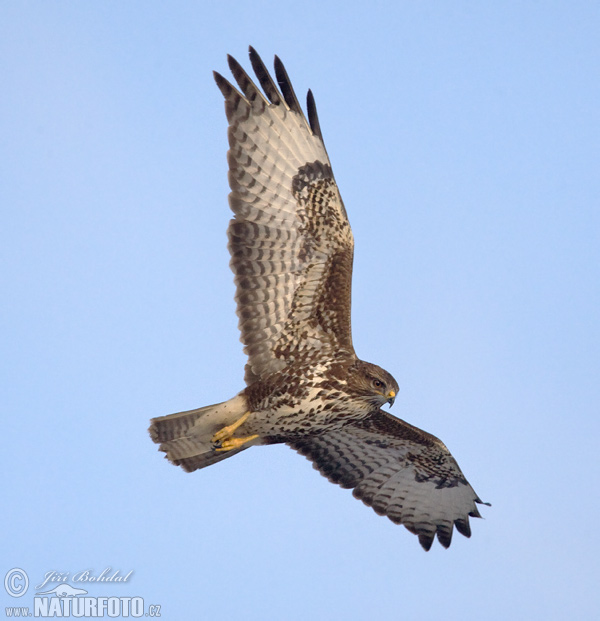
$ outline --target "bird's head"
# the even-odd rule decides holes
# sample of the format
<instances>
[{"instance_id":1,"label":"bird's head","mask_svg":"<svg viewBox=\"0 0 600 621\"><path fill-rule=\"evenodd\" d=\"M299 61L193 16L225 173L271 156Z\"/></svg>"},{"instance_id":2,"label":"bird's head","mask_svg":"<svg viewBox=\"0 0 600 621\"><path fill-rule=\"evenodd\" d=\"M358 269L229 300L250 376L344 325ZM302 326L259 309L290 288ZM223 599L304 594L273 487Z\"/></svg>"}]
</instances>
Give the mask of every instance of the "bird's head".
<instances>
[{"instance_id":1,"label":"bird's head","mask_svg":"<svg viewBox=\"0 0 600 621\"><path fill-rule=\"evenodd\" d=\"M392 406L399 389L398 384L392 375L377 365L362 361L357 361L350 370L348 381L348 386L356 396L364 397L369 403L378 408L387 402Z\"/></svg>"}]
</instances>

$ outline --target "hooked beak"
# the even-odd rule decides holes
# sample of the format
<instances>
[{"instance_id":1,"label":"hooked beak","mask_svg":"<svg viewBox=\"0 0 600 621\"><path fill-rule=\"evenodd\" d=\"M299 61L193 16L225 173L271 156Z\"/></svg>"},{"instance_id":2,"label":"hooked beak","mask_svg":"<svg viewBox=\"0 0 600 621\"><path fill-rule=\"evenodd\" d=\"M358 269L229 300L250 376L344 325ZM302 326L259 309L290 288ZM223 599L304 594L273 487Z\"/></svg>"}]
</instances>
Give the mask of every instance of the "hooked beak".
<instances>
[{"instance_id":1,"label":"hooked beak","mask_svg":"<svg viewBox=\"0 0 600 621\"><path fill-rule=\"evenodd\" d=\"M387 395L387 400L390 405L390 407L393 406L395 399L396 394L395 391L391 390L390 390Z\"/></svg>"}]
</instances>

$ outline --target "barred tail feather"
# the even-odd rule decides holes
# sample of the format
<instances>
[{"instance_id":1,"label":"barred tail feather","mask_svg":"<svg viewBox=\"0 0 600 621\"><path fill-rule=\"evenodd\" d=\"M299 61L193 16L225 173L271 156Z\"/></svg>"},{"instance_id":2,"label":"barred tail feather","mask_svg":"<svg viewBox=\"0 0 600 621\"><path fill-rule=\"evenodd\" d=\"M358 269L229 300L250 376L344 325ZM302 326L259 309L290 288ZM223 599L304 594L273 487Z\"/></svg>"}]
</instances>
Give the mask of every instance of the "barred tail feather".
<instances>
[{"instance_id":1,"label":"barred tail feather","mask_svg":"<svg viewBox=\"0 0 600 621\"><path fill-rule=\"evenodd\" d=\"M233 423L241 417L247 410L246 400L243 395L238 395L228 401L192 410L177 413L152 419L149 431L151 437L154 442L161 445L158 449L166 453L166 458L175 465L180 465L185 471L190 472L205 467L234 455L248 447L243 447L225 452L215 452L211 439L216 432L225 426Z\"/></svg>"}]
</instances>

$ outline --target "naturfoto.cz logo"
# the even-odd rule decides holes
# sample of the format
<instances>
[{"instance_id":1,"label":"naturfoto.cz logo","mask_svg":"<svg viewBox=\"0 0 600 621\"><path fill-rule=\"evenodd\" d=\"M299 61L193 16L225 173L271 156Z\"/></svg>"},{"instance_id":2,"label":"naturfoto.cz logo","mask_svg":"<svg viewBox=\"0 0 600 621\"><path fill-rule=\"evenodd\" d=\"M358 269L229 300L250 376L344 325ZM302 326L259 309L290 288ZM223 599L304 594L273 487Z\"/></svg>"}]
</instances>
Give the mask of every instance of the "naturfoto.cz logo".
<instances>
[{"instance_id":1,"label":"naturfoto.cz logo","mask_svg":"<svg viewBox=\"0 0 600 621\"><path fill-rule=\"evenodd\" d=\"M128 582L133 574L133 569L125 574L118 570L114 571L109 567L97 575L91 570L84 570L76 573L51 571L45 572L43 580L34 588L47 590L37 592L33 596L33 610L29 607L5 607L6 617L37 617L41 618L54 617L98 618L107 617L160 617L161 605L152 605L146 606L142 597L118 596L89 596L88 591L79 585L91 587L95 584L107 585ZM4 584L6 592L13 598L23 597L28 591L30 582L27 573L19 568L12 568L5 576ZM74 586L68 582L78 583Z\"/></svg>"}]
</instances>

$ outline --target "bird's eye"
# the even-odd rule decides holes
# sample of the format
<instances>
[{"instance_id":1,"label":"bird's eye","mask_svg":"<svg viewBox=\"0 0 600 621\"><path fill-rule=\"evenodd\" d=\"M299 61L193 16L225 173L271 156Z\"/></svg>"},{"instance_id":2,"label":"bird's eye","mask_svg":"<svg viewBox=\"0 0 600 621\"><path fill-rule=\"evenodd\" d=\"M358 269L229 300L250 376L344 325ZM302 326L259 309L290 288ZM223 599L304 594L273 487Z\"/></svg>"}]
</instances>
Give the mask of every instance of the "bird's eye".
<instances>
[{"instance_id":1,"label":"bird's eye","mask_svg":"<svg viewBox=\"0 0 600 621\"><path fill-rule=\"evenodd\" d=\"M384 386L383 382L378 379L373 379L372 384L375 388L381 388Z\"/></svg>"}]
</instances>

